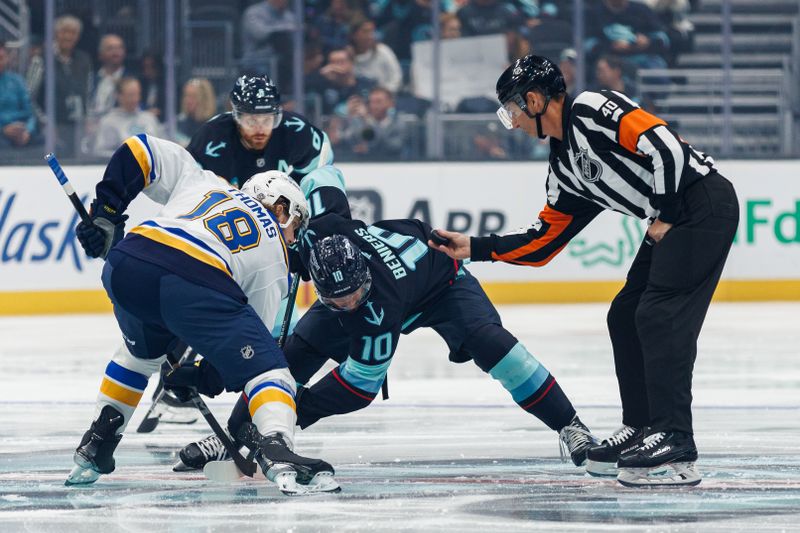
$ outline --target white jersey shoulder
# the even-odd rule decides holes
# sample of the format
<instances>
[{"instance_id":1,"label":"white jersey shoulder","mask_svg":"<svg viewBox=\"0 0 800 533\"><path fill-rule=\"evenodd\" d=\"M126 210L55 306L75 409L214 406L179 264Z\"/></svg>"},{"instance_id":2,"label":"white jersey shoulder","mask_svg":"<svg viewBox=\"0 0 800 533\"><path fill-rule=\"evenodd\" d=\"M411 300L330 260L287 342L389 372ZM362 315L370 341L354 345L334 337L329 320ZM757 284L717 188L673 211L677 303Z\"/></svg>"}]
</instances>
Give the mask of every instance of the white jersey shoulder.
<instances>
[{"instance_id":1,"label":"white jersey shoulder","mask_svg":"<svg viewBox=\"0 0 800 533\"><path fill-rule=\"evenodd\" d=\"M157 216L131 230L171 247L226 273L241 287L249 302L268 326L272 327L280 300L288 293L288 255L278 223L263 205L213 173L202 169L185 149L171 142L148 136L146 140L152 157L152 174L144 191L150 198L164 206Z\"/></svg>"}]
</instances>

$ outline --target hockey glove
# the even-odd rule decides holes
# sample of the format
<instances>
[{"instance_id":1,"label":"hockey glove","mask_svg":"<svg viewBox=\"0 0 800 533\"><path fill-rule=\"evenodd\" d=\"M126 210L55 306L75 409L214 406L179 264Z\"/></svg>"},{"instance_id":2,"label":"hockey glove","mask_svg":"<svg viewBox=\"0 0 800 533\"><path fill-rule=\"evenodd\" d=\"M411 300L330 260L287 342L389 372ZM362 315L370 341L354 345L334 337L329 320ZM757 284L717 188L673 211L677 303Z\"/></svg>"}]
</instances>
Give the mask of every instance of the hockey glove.
<instances>
[{"instance_id":1,"label":"hockey glove","mask_svg":"<svg viewBox=\"0 0 800 533\"><path fill-rule=\"evenodd\" d=\"M299 275L303 281L310 281L310 275L308 270L303 263L300 254L294 245L288 249L289 263L290 272Z\"/></svg>"},{"instance_id":2,"label":"hockey glove","mask_svg":"<svg viewBox=\"0 0 800 533\"><path fill-rule=\"evenodd\" d=\"M222 378L216 369L205 359L201 359L190 365L180 366L165 374L163 380L164 388L175 394L179 400L185 402L189 400L193 389L206 396L213 397L221 393L224 389L224 384Z\"/></svg>"},{"instance_id":3,"label":"hockey glove","mask_svg":"<svg viewBox=\"0 0 800 533\"><path fill-rule=\"evenodd\" d=\"M81 221L76 228L75 233L87 256L94 258L100 257L105 259L109 251L124 235L124 224L129 216L118 214L112 207L99 203L96 198L92 204L90 210L92 221L88 223Z\"/></svg>"}]
</instances>

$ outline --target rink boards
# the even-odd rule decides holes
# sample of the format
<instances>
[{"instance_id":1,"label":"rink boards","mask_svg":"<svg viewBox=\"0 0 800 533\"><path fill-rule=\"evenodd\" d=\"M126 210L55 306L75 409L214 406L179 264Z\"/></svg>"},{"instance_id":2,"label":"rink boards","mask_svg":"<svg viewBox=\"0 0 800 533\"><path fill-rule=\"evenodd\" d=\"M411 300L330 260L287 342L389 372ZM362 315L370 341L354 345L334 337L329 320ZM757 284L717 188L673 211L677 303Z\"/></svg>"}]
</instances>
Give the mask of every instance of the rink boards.
<instances>
[{"instance_id":1,"label":"rink boards","mask_svg":"<svg viewBox=\"0 0 800 533\"><path fill-rule=\"evenodd\" d=\"M369 221L393 218L418 218L435 225L475 235L508 232L533 223L545 202L546 163L444 163L342 164L354 216ZM100 260L87 260L72 232L78 219L46 165L34 167L0 167L0 258L3 274L0 280L0 314L108 311L109 305L100 285ZM741 219L738 234L716 295L718 300L800 300L800 188L797 184L800 161L727 161L718 163L721 173L733 181L740 199ZM609 211L600 215L543 269L486 263L469 266L496 303L567 302L608 301L619 288L644 233L644 223ZM93 186L104 174L101 166L66 167L65 171L87 205L93 197ZM142 195L131 204L127 229L157 212L158 206Z\"/></svg>"}]
</instances>

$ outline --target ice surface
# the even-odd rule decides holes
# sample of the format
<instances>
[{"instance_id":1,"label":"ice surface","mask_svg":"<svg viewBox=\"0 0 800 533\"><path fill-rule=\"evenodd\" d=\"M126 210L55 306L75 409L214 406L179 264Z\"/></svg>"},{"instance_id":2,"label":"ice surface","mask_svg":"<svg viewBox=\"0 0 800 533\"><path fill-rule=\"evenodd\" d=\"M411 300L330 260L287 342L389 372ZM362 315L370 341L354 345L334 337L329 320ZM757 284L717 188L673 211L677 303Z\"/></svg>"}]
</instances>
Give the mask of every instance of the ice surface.
<instances>
[{"instance_id":1,"label":"ice surface","mask_svg":"<svg viewBox=\"0 0 800 533\"><path fill-rule=\"evenodd\" d=\"M471 364L449 364L444 343L432 332L419 332L403 338L389 374L390 400L349 415L325 420L298 435L298 451L326 459L336 466L343 493L289 500L262 479L224 485L213 484L198 474L171 472L175 449L209 433L202 420L192 426L161 425L150 435L133 433L149 402L144 400L116 453L117 470L90 487L63 487L74 449L91 420L95 395L106 363L120 339L112 315L0 318L0 531L326 531L492 531L553 530L800 531L800 303L739 304L714 303L701 338L694 383L696 437L704 480L696 489L628 490L609 480L588 477L581 470L559 462L556 435L512 403L505 390ZM621 420L609 340L605 328L606 305L505 306L500 310L506 325L554 374L577 407L581 418L601 437L614 430ZM223 421L235 397L228 394L209 403Z\"/></svg>"}]
</instances>

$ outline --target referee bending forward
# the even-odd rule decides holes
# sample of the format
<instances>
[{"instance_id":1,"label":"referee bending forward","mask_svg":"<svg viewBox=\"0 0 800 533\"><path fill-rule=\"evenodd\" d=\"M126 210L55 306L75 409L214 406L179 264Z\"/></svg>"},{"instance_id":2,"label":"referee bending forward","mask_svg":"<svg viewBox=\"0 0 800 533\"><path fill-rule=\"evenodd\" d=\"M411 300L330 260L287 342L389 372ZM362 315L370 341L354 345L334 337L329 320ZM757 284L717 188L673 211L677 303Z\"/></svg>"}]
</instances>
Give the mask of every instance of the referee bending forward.
<instances>
[{"instance_id":1,"label":"referee bending forward","mask_svg":"<svg viewBox=\"0 0 800 533\"><path fill-rule=\"evenodd\" d=\"M619 482L628 486L696 485L701 479L694 465L698 454L693 438L691 406L691 383L698 335L732 243L740 214L733 185L716 171L713 160L683 141L663 120L643 110L623 94L613 91L583 92L573 99L567 92L559 67L546 58L530 55L516 61L497 79L498 117L508 129L519 128L532 137L550 137L549 169L546 185L547 201L536 222L517 233L476 237L440 230L450 240L447 245L428 244L456 259L501 261L518 265L543 266L605 208L652 221L627 276L626 284L612 302L607 316L623 410L623 427L588 453L587 472L596 475L616 475Z\"/></svg>"}]
</instances>

